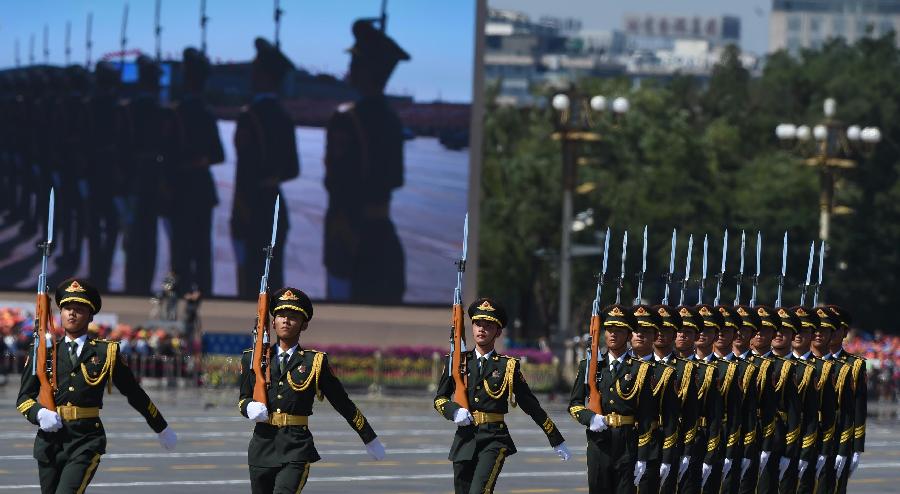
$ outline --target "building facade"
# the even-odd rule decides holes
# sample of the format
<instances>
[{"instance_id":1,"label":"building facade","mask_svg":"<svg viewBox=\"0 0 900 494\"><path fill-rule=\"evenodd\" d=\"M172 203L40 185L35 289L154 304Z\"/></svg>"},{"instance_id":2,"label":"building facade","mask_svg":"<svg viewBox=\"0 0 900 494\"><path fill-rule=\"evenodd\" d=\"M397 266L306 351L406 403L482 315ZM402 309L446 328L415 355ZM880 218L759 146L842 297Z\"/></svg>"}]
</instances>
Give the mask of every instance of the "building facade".
<instances>
[{"instance_id":1,"label":"building facade","mask_svg":"<svg viewBox=\"0 0 900 494\"><path fill-rule=\"evenodd\" d=\"M799 53L801 49L819 49L828 39L841 38L852 43L860 38L867 36L879 37L900 30L900 0L774 0L770 18L769 51L786 50L793 54Z\"/></svg>"}]
</instances>

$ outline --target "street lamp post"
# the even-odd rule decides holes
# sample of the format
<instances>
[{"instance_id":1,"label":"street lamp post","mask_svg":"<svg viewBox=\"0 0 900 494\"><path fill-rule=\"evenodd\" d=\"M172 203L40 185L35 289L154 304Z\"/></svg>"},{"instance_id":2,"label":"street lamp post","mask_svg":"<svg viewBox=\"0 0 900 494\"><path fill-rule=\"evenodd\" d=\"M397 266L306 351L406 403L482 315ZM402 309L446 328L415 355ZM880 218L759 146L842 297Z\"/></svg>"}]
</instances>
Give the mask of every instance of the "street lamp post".
<instances>
[{"instance_id":1,"label":"street lamp post","mask_svg":"<svg viewBox=\"0 0 900 494\"><path fill-rule=\"evenodd\" d=\"M862 127L856 124L847 126L834 118L836 110L836 101L832 98L827 98L823 104L824 121L812 127L787 123L780 124L774 129L778 139L785 142L798 144L797 149L807 165L818 167L820 176L820 198L819 239L827 242L829 238L831 217L834 212L834 198L835 180L839 170L854 168L858 163L850 157L861 151L871 150L881 139L881 130L877 127Z\"/></svg>"},{"instance_id":2,"label":"street lamp post","mask_svg":"<svg viewBox=\"0 0 900 494\"><path fill-rule=\"evenodd\" d=\"M573 86L569 90L554 95L551 100L551 105L554 111L554 128L553 139L561 141L562 159L562 229L559 260L560 284L558 330L553 339L558 344L573 333L570 326L571 306L571 262L573 255L571 236L573 225L573 197L576 186L579 144L600 141L601 136L592 130L594 126L593 116L611 110L618 115L626 113L630 107L626 98L618 97L609 105L606 97L599 95L588 97L578 92Z\"/></svg>"}]
</instances>

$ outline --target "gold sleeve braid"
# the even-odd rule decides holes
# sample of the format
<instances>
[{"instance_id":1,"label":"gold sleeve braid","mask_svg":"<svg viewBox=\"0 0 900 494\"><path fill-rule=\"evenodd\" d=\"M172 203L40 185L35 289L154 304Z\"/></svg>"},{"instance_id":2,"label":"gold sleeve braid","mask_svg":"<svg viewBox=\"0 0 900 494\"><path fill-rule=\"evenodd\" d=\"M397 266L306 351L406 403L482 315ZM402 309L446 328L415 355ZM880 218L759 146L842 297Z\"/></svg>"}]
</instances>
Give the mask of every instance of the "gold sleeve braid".
<instances>
[{"instance_id":1,"label":"gold sleeve braid","mask_svg":"<svg viewBox=\"0 0 900 494\"><path fill-rule=\"evenodd\" d=\"M756 442L756 437L757 431L754 429L744 435L744 446L747 446L751 445Z\"/></svg>"},{"instance_id":2,"label":"gold sleeve braid","mask_svg":"<svg viewBox=\"0 0 900 494\"><path fill-rule=\"evenodd\" d=\"M786 443L788 445L795 443L799 439L800 435L800 427L798 426L797 428L787 433L785 437Z\"/></svg>"},{"instance_id":3,"label":"gold sleeve braid","mask_svg":"<svg viewBox=\"0 0 900 494\"><path fill-rule=\"evenodd\" d=\"M854 427L852 426L841 432L840 443L842 444L848 442L853 436L854 431Z\"/></svg>"},{"instance_id":4,"label":"gold sleeve braid","mask_svg":"<svg viewBox=\"0 0 900 494\"><path fill-rule=\"evenodd\" d=\"M823 433L823 442L829 442L833 439L836 428L837 427L833 424L830 428Z\"/></svg>"},{"instance_id":5,"label":"gold sleeve braid","mask_svg":"<svg viewBox=\"0 0 900 494\"><path fill-rule=\"evenodd\" d=\"M740 426L736 431L729 435L727 439L726 447L732 447L737 445L741 437L742 431Z\"/></svg>"},{"instance_id":6,"label":"gold sleeve braid","mask_svg":"<svg viewBox=\"0 0 900 494\"><path fill-rule=\"evenodd\" d=\"M815 443L818 436L817 432L804 436L802 443L802 448L807 449L813 447Z\"/></svg>"},{"instance_id":7,"label":"gold sleeve braid","mask_svg":"<svg viewBox=\"0 0 900 494\"><path fill-rule=\"evenodd\" d=\"M578 414L582 411L586 409L586 407L578 405L569 408L568 411L571 417L577 422L578 422Z\"/></svg>"},{"instance_id":8,"label":"gold sleeve braid","mask_svg":"<svg viewBox=\"0 0 900 494\"><path fill-rule=\"evenodd\" d=\"M710 438L707 444L707 452L712 452L716 450L719 446L720 442L721 441L719 436L715 436L715 437Z\"/></svg>"},{"instance_id":9,"label":"gold sleeve braid","mask_svg":"<svg viewBox=\"0 0 900 494\"><path fill-rule=\"evenodd\" d=\"M860 439L865 436L865 432L866 426L864 425L863 425L855 427L854 436L856 439Z\"/></svg>"},{"instance_id":10,"label":"gold sleeve braid","mask_svg":"<svg viewBox=\"0 0 900 494\"><path fill-rule=\"evenodd\" d=\"M444 408L445 404L449 402L450 400L444 397L440 397L434 400L434 407L436 411L442 415L444 415Z\"/></svg>"},{"instance_id":11,"label":"gold sleeve braid","mask_svg":"<svg viewBox=\"0 0 900 494\"><path fill-rule=\"evenodd\" d=\"M665 438L663 444L663 449L669 449L675 446L677 439L678 433L676 432L671 435Z\"/></svg>"},{"instance_id":12,"label":"gold sleeve braid","mask_svg":"<svg viewBox=\"0 0 900 494\"><path fill-rule=\"evenodd\" d=\"M25 416L31 407L37 403L34 399L28 399L22 403L17 407L17 411Z\"/></svg>"},{"instance_id":13,"label":"gold sleeve braid","mask_svg":"<svg viewBox=\"0 0 900 494\"><path fill-rule=\"evenodd\" d=\"M643 447L650 443L655 428L652 428L646 432L642 434L638 437L638 447Z\"/></svg>"}]
</instances>

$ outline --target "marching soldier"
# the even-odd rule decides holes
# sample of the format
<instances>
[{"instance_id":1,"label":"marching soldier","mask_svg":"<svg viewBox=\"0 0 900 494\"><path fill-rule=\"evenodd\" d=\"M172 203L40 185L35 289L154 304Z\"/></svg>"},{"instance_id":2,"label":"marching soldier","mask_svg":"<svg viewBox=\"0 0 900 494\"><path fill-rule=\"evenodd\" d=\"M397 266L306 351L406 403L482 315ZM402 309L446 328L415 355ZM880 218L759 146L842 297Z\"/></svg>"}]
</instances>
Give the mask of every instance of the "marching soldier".
<instances>
[{"instance_id":1,"label":"marching soldier","mask_svg":"<svg viewBox=\"0 0 900 494\"><path fill-rule=\"evenodd\" d=\"M697 365L692 361L678 357L674 349L676 334L684 332L682 316L672 307L661 305L653 306L651 310L660 316L661 324L654 343L654 357L657 362L674 366L675 372L672 378L676 386L677 408L675 414L677 422L677 434L674 438L667 436L663 442L663 464L678 465L677 472L661 472L661 483L660 492L674 492L678 482L686 472L690 461L690 451L696 435L697 409L698 401L694 398L697 394L695 375ZM700 322L688 311L689 325L699 326ZM682 334L678 341L687 342ZM686 347L686 343L681 344Z\"/></svg>"},{"instance_id":2,"label":"marching soldier","mask_svg":"<svg viewBox=\"0 0 900 494\"><path fill-rule=\"evenodd\" d=\"M858 466L861 453L864 452L865 434L867 411L867 381L865 359L860 356L851 354L843 349L843 341L847 336L851 319L849 313L836 305L828 305L825 310L830 311L839 323L839 327L834 333L830 345L830 349L835 359L851 368L851 387L853 394L853 411L854 423L853 430L849 432L852 454L847 465L841 469L837 488L839 493L846 492L848 479ZM843 445L847 430L841 430L841 442Z\"/></svg>"},{"instance_id":3,"label":"marching soldier","mask_svg":"<svg viewBox=\"0 0 900 494\"><path fill-rule=\"evenodd\" d=\"M143 416L151 428L158 434L160 443L165 450L175 449L177 437L155 405L138 383L119 352L117 343L88 336L88 326L101 307L100 293L85 280L73 278L62 282L56 290L55 298L60 311L65 336L57 340L56 362L52 363L26 361L16 408L30 422L40 427L34 442L34 456L38 463L41 491L45 493L82 493L93 478L102 455L106 452L106 436L100 417L104 389L111 390L113 385L128 398L129 404ZM40 388L37 377L32 375L32 365L53 365L56 372L56 388L53 393L57 411L46 409L36 401ZM48 352L48 359L52 359L52 352Z\"/></svg>"},{"instance_id":4,"label":"marching soldier","mask_svg":"<svg viewBox=\"0 0 900 494\"><path fill-rule=\"evenodd\" d=\"M722 316L707 305L698 305L694 309L700 317L701 324L694 328L696 337L693 351L683 351L682 356L699 364L695 382L698 390L698 409L697 432L693 447L689 450L691 458L687 474L683 477L679 492L718 492L720 486L721 476L713 477L713 471L722 468L722 455L723 451L722 434L725 416L725 398L722 390L730 390L736 366L730 363L724 363L725 372L720 371L720 367L712 351L712 345L722 324ZM687 327L690 328L689 310L682 306L682 318L688 320ZM689 337L690 331L682 333Z\"/></svg>"},{"instance_id":5,"label":"marching soldier","mask_svg":"<svg viewBox=\"0 0 900 494\"><path fill-rule=\"evenodd\" d=\"M296 288L285 287L272 294L270 307L278 344L266 349L268 360L267 397L268 405L252 400L255 378L252 366L252 349L243 353L238 407L241 414L256 424L248 448L248 461L251 485L253 494L293 492L300 493L308 479L311 464L320 459L308 425L315 397L326 397L338 413L343 416L365 444L368 454L375 460L382 460L385 453L383 445L361 411L348 396L342 385L330 368L326 354L299 346L300 334L306 330L313 315L313 306L307 295Z\"/></svg>"},{"instance_id":6,"label":"marching soldier","mask_svg":"<svg viewBox=\"0 0 900 494\"><path fill-rule=\"evenodd\" d=\"M123 245L126 253L125 268L125 292L132 294L149 294L156 268L158 220L161 214L171 210L171 190L166 189L163 179L177 143L171 111L160 104L159 97L161 70L157 63L143 54L137 58L138 76L138 94L123 105L120 117L122 130L120 148L123 159L122 172L127 190Z\"/></svg>"},{"instance_id":7,"label":"marching soldier","mask_svg":"<svg viewBox=\"0 0 900 494\"><path fill-rule=\"evenodd\" d=\"M406 287L404 251L390 216L391 192L404 184L404 169L402 124L384 94L387 81L398 63L410 59L410 55L368 20L357 20L352 27L355 43L351 50L349 84L361 94L357 102L342 104L327 125L325 162L326 168L324 183L329 196L325 220L324 261L328 274L327 293L330 300L348 300L361 303L401 304Z\"/></svg>"},{"instance_id":8,"label":"marching soldier","mask_svg":"<svg viewBox=\"0 0 900 494\"><path fill-rule=\"evenodd\" d=\"M286 75L295 68L281 50L262 38L257 38L254 43L257 53L252 65L251 84L254 95L252 103L243 108L238 118L234 138L237 161L234 183L235 187L230 224L237 266L237 290L239 298L252 298L258 294L257 276L263 269L265 257L262 247L268 245L272 227L270 219L277 197L281 195L276 242L270 270L270 281L273 286L283 286L284 272L284 258L282 254L289 227L288 209L279 185L298 176L300 168L293 120L276 96Z\"/></svg>"},{"instance_id":9,"label":"marching soldier","mask_svg":"<svg viewBox=\"0 0 900 494\"><path fill-rule=\"evenodd\" d=\"M596 376L588 376L588 363L585 359L580 362L570 401L569 412L573 419L587 428L587 461L589 492L595 494L607 492L630 493L635 491L646 471L648 461L652 456L651 437L658 426L659 411L653 399L652 366L646 361L633 358L629 355L627 347L631 335L638 323L631 310L616 303L604 309L603 314L607 353L593 357L599 359ZM586 379L595 379L601 400L602 413L597 414L584 406L589 397L589 388L586 384Z\"/></svg>"},{"instance_id":10,"label":"marching soldier","mask_svg":"<svg viewBox=\"0 0 900 494\"><path fill-rule=\"evenodd\" d=\"M645 305L638 305L631 309L637 323L632 333L631 346L632 357L650 362L653 368L651 377L652 381L654 402L659 413L656 427L650 437L648 446L652 449L647 464L647 470L638 485L638 492L659 492L661 480L668 476L671 471L673 458L671 454L677 440L679 423L678 419L679 405L676 386L677 382L673 377L675 373L675 365L656 361L654 357L654 341L663 324L662 319L658 313L652 311L650 307Z\"/></svg>"},{"instance_id":11,"label":"marching soldier","mask_svg":"<svg viewBox=\"0 0 900 494\"><path fill-rule=\"evenodd\" d=\"M797 492L814 492L827 458L827 448L834 436L836 414L834 405L836 401L832 371L833 361L824 358L825 354L830 354L828 347L831 335L831 328L819 325L819 319L814 310L808 307L795 306L787 310L795 315L800 324L793 346L793 354L795 358L805 360L814 366L810 387L806 398L816 404L814 412L804 405L804 424L808 423L806 414L815 414L813 420L815 427L812 431L805 429L802 443L800 468L798 473Z\"/></svg>"},{"instance_id":12,"label":"marching soldier","mask_svg":"<svg viewBox=\"0 0 900 494\"><path fill-rule=\"evenodd\" d=\"M448 458L453 463L455 494L492 493L506 458L517 452L504 420L509 405L521 407L545 433L551 445L563 461L567 461L571 455L557 426L542 408L526 382L517 359L499 354L495 351L495 344L507 322L506 310L491 298L480 298L470 305L467 312L472 322L472 334L475 344L474 349L464 353L470 411L452 400L456 385L446 368L442 371L433 405L438 413L458 426Z\"/></svg>"},{"instance_id":13,"label":"marching soldier","mask_svg":"<svg viewBox=\"0 0 900 494\"><path fill-rule=\"evenodd\" d=\"M168 178L174 194L172 225L171 251L172 255L172 270L176 276L176 290L181 295L190 294L193 298L200 294L206 296L211 295L212 283L212 260L211 245L213 208L219 203L210 167L224 161L224 153L216 120L201 95L210 71L209 59L196 48L188 47L183 52L183 94L174 111L176 129L181 145L178 164Z\"/></svg>"}]
</instances>

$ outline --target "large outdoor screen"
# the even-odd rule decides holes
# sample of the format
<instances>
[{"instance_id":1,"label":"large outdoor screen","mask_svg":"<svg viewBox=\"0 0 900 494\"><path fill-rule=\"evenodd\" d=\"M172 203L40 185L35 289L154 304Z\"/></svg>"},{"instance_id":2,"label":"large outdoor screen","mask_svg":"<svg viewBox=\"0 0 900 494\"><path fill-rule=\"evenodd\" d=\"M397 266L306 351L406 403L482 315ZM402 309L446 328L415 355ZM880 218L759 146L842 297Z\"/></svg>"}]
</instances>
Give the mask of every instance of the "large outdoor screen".
<instances>
[{"instance_id":1,"label":"large outdoor screen","mask_svg":"<svg viewBox=\"0 0 900 494\"><path fill-rule=\"evenodd\" d=\"M290 133L272 133L271 106L254 111L256 103L274 95L258 86L255 38L262 37L275 46L272 2L209 2L205 35L199 27L198 2L164 2L159 15L161 38L156 40L154 2L131 2L125 15L123 2L59 2L51 9L22 2L10 7L19 21L0 30L0 45L19 48L2 51L4 115L3 128L16 130L0 142L4 188L11 192L0 206L0 289L35 288L41 261L35 245L46 236L46 198L52 185L56 194L55 245L49 271L50 285L73 275L88 277L107 292L143 295L158 291L172 274L183 293L198 289L206 296L256 298L262 265L246 258L261 259L268 240L245 234L247 230L271 227L273 195L242 191L247 183L265 181L275 155L297 149L298 175L272 184L281 193L282 215L272 279L305 290L312 299L348 303L446 304L452 294L468 202L476 1L424 3L414 0L391 0L383 13L381 0L355 0L338 2L281 2L279 48L294 66L277 89L278 103L293 124L293 144L285 145ZM189 45L200 49L204 36L211 65L203 96L216 121L224 159L209 166L215 196L182 180L185 174L145 173L154 161L128 148L154 131L133 103L145 95L135 62L139 52L159 61L161 68L159 98L164 108L176 113L186 97L182 50ZM105 134L92 127L96 79L74 83L65 65L87 65L90 73L101 59L120 69L118 123ZM178 168L185 144L170 141L198 135L185 117L176 117L160 147L178 148L157 161ZM365 77L351 77L351 60L355 55L371 66L376 79L390 73L381 95ZM73 93L86 102L86 125L74 124ZM92 54L84 45L87 14L91 15ZM114 146L114 158L96 156L95 147ZM354 22L367 18L371 30L354 32ZM63 28L69 22L71 46L64 49ZM44 22L50 26L46 51L41 44ZM183 200L172 202L167 194L180 188ZM116 181L100 170L104 165L118 173ZM210 232L209 256L204 253L207 228ZM160 180L156 204L147 198L157 187ZM46 120L67 125L41 125ZM81 146L65 144L79 138Z\"/></svg>"}]
</instances>

